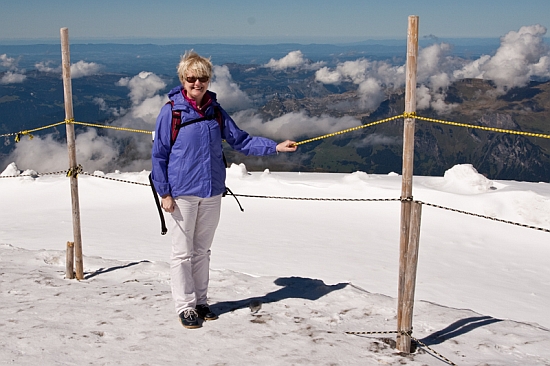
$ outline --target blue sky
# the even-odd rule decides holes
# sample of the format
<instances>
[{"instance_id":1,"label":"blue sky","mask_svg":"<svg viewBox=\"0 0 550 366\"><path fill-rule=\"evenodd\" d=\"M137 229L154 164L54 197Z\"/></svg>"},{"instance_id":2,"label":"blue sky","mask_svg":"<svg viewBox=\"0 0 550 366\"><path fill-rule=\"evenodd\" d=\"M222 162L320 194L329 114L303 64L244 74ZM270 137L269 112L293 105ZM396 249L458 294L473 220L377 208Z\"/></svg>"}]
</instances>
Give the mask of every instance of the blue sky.
<instances>
[{"instance_id":1,"label":"blue sky","mask_svg":"<svg viewBox=\"0 0 550 366\"><path fill-rule=\"evenodd\" d=\"M135 0L131 1L107 0L65 0L61 1L31 0L24 1L0 0L0 40L27 39L59 39L59 28L68 26L71 39L163 38L167 37L212 42L236 41L240 43L275 42L292 42L353 41L371 39L406 39L407 17L411 15L420 15L420 36L434 35L441 38L500 37L525 25L539 24L550 28L550 2L546 0L530 0L526 1L510 0L415 0L280 0L272 1L250 0L214 0L199 2L164 0Z\"/></svg>"}]
</instances>

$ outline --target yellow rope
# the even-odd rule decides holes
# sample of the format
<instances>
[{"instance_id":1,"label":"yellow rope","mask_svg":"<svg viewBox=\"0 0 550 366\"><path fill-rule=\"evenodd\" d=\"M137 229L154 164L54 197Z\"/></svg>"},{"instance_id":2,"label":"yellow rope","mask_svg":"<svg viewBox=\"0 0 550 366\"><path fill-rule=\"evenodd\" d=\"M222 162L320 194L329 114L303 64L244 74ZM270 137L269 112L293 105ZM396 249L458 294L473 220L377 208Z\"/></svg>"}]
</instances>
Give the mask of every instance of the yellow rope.
<instances>
[{"instance_id":1,"label":"yellow rope","mask_svg":"<svg viewBox=\"0 0 550 366\"><path fill-rule=\"evenodd\" d=\"M477 129L493 132L513 134L533 137L537 137L550 139L550 134L535 133L510 130L462 123L418 116L415 112L406 112L402 114L351 128L300 141L295 144L297 146L350 132L399 119L404 118L404 119L411 118L429 122L468 128ZM33 137L31 133L69 123L90 127L112 129L122 131L151 134L152 131L127 128L103 125L99 124L83 122L77 122L72 119L66 119L65 121L56 123L33 129L21 131L16 133L1 135L2 136L11 136L15 135L15 141L19 142L22 135L28 135L31 140Z\"/></svg>"},{"instance_id":2,"label":"yellow rope","mask_svg":"<svg viewBox=\"0 0 550 366\"><path fill-rule=\"evenodd\" d=\"M300 145L311 142L334 136L339 135L350 132L380 124L402 118L403 116L404 115L400 115L396 116L377 121L347 129L332 133L313 138L301 141L296 143L295 146Z\"/></svg>"},{"instance_id":3,"label":"yellow rope","mask_svg":"<svg viewBox=\"0 0 550 366\"><path fill-rule=\"evenodd\" d=\"M78 174L83 172L82 164L81 166L79 163L79 165L73 168L71 168L67 171L66 176L69 177L73 177L77 178Z\"/></svg>"},{"instance_id":4,"label":"yellow rope","mask_svg":"<svg viewBox=\"0 0 550 366\"><path fill-rule=\"evenodd\" d=\"M461 123L457 122L447 121L430 118L418 116L410 117L410 118L414 118L425 121L434 123L438 123L475 129L479 129L487 131L512 134L528 136L533 137L538 137L550 139L550 135L546 134L518 131L490 127Z\"/></svg>"},{"instance_id":5,"label":"yellow rope","mask_svg":"<svg viewBox=\"0 0 550 366\"><path fill-rule=\"evenodd\" d=\"M71 123L85 126L90 127L102 128L118 130L123 131L141 133L152 134L152 131L135 129L126 128L120 127L110 126L98 124L82 122L77 122L73 121L69 123Z\"/></svg>"},{"instance_id":6,"label":"yellow rope","mask_svg":"<svg viewBox=\"0 0 550 366\"><path fill-rule=\"evenodd\" d=\"M91 127L111 129L123 131L141 133L150 134L154 133L152 131L126 128L111 126L104 125L91 123L81 122L77 122L73 119L65 119L64 121L55 123L48 125L32 129L21 131L14 133L4 134L0 136L2 137L15 136L15 142L20 142L22 136L27 135L29 136L29 139L33 139L34 136L32 134L33 132L40 131L45 129L52 128L64 124L76 124Z\"/></svg>"},{"instance_id":7,"label":"yellow rope","mask_svg":"<svg viewBox=\"0 0 550 366\"><path fill-rule=\"evenodd\" d=\"M379 124L402 118L413 118L424 121L443 124L482 130L494 132L513 134L534 137L538 137L550 139L550 135L546 134L527 132L510 130L469 124L436 119L419 116L414 112L404 112L403 114L363 125L344 130L297 142L295 145L300 145L311 142L357 130Z\"/></svg>"},{"instance_id":8,"label":"yellow rope","mask_svg":"<svg viewBox=\"0 0 550 366\"><path fill-rule=\"evenodd\" d=\"M59 122L45 126L33 129L21 131L15 134L15 141L19 143L21 136L25 135L29 135L29 139L33 138L32 132L34 132L54 127L65 123L65 121L61 122Z\"/></svg>"}]
</instances>

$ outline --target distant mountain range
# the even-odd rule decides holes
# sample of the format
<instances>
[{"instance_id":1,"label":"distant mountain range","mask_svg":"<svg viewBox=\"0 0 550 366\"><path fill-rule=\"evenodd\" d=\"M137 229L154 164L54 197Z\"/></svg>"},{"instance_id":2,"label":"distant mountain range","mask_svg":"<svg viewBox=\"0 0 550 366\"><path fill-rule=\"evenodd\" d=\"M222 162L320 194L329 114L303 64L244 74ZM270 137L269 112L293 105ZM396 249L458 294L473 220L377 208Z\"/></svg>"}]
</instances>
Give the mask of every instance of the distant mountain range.
<instances>
[{"instance_id":1,"label":"distant mountain range","mask_svg":"<svg viewBox=\"0 0 550 366\"><path fill-rule=\"evenodd\" d=\"M325 61L330 65L340 61L353 60L359 57L368 57L372 59L382 59L395 58L401 62L406 55L406 40L374 40L344 44L307 44L291 43L262 45L242 44L185 43L174 38L173 43L154 44L155 40L147 44L111 43L72 43L70 49L72 61L84 60L88 62L96 62L106 66L109 72L137 73L144 70L162 74L172 74L181 55L188 49L193 49L201 54L211 56L213 62L218 65L230 63L245 64L264 64L272 58L280 58L295 50L301 50L312 62ZM18 58L20 67L28 70L33 69L36 63L50 60L61 63L60 43L22 44L10 44L0 41L0 55L4 54ZM427 38L419 41L420 48L436 42L449 42L453 44L453 54L462 57L470 58L493 53L499 46L499 38L467 39L437 39Z\"/></svg>"},{"instance_id":2,"label":"distant mountain range","mask_svg":"<svg viewBox=\"0 0 550 366\"><path fill-rule=\"evenodd\" d=\"M547 182L550 176L550 139L486 131L416 120L414 173L418 175L441 175L455 164L472 163L479 172L492 179L543 181ZM506 95L497 96L488 92L495 89L491 82L475 79L466 79L453 83L447 94L447 100L458 104L451 113L442 115L431 109L417 112L420 116L465 124L478 125L516 131L523 131L550 135L550 82L531 82L527 87L511 89ZM311 149L304 146L312 158L304 164L303 170L348 172L358 170L375 173L401 172L403 124L401 119L338 137L328 138L318 143ZM296 99L275 98L262 107L263 113L272 118L294 111L304 110L310 115L334 114L339 115L354 115L353 110L335 112L327 107L342 99L352 100L359 98L355 92L349 91L342 94ZM399 91L390 95L375 112L367 116L360 113L355 115L364 124L401 114L404 107L404 91ZM371 143L364 146L357 146L356 141L370 136L374 136Z\"/></svg>"},{"instance_id":3,"label":"distant mountain range","mask_svg":"<svg viewBox=\"0 0 550 366\"><path fill-rule=\"evenodd\" d=\"M281 58L298 45L246 46L227 45L192 45L199 52L211 51L217 64L226 64L233 79L251 99L254 106L266 121L293 112L302 112L309 116L352 116L365 123L401 114L404 106L404 90L389 91L386 99L372 114L343 106L348 102L358 100L357 86L352 84L326 85L314 81L314 71L277 72L257 66L274 57ZM470 163L481 173L492 179L547 181L550 176L550 139L519 136L426 122L416 121L414 175L441 175L455 164ZM113 119L112 115L99 107L93 98L101 98L114 108L129 108L131 104L127 89L115 85L119 80L145 70L158 73L168 85L159 93L165 93L178 83L175 73L175 68L184 46L132 45L108 45L73 45L71 55L73 61L101 62L104 67L104 73L73 80L74 110L78 120L101 123ZM228 160L238 163L244 162L250 170L264 169L297 171L342 172L362 171L380 174L401 172L402 150L402 119L337 137L333 137L300 146L300 153L291 158L278 156L267 163L265 159L248 158L227 150ZM419 111L419 115L464 123L539 133L550 133L550 82L533 82L522 88L515 88L500 96L490 92L496 88L491 82L474 79L466 79L452 83L446 94L446 101L457 105L450 113L442 115L431 109ZM0 46L0 54L20 55L19 67L28 69L25 82L0 85L0 134L28 129L64 120L63 91L59 75L35 71L33 63L59 59L59 45L35 45L31 46ZM299 45L300 49L313 61L320 60L331 62L356 59L366 52L374 58L378 46L381 58L391 54L397 64L402 63L403 45L381 46L367 44L363 46ZM148 158L137 153L131 146L134 142L120 138L121 161ZM7 165L6 156L14 147L13 138L5 138L0 150L0 162ZM60 139L64 137L64 128L58 128L55 135ZM348 48L354 52L341 53Z\"/></svg>"}]
</instances>

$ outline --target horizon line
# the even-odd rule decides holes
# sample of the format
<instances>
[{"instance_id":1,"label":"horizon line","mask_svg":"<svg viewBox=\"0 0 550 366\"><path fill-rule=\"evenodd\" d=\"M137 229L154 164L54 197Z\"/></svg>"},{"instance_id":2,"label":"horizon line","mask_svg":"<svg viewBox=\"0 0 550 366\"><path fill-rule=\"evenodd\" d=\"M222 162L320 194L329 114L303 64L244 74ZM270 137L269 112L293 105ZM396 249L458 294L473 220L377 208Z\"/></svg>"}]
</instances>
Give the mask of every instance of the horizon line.
<instances>
[{"instance_id":1,"label":"horizon line","mask_svg":"<svg viewBox=\"0 0 550 366\"><path fill-rule=\"evenodd\" d=\"M218 44L235 45L274 45L278 44L325 45L373 45L382 43L402 44L406 44L406 37L383 37L371 38L349 37L318 37L317 39L308 37L297 37L289 39L259 37L255 38L249 37L231 37L223 38L205 37L201 38L195 37L191 38L175 37L71 37L71 44L151 44L160 45L183 44L210 44L214 45ZM0 38L0 46L9 46L47 44L60 44L60 38L54 37L39 37L35 38ZM425 35L418 40L421 42L429 41L462 40L484 42L492 41L499 42L501 37L438 37L431 35ZM550 37L544 37L545 41L550 43Z\"/></svg>"}]
</instances>

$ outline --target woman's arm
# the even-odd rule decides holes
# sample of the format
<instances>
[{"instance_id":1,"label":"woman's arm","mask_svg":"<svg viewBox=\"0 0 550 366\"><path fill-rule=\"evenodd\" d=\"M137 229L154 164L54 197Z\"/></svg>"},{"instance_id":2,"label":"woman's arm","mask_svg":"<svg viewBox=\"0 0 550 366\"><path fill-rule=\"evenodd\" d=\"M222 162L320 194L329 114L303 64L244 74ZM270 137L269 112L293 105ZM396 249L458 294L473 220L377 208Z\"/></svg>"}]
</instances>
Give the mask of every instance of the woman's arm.
<instances>
[{"instance_id":1,"label":"woman's arm","mask_svg":"<svg viewBox=\"0 0 550 366\"><path fill-rule=\"evenodd\" d=\"M291 152L296 151L297 147L294 141L287 140L278 144L272 140L264 137L256 136L252 136L245 131L240 129L229 115L224 110L220 108L222 114L223 126L222 136L232 148L246 155L254 155L258 156L271 155L280 152Z\"/></svg>"}]
</instances>

